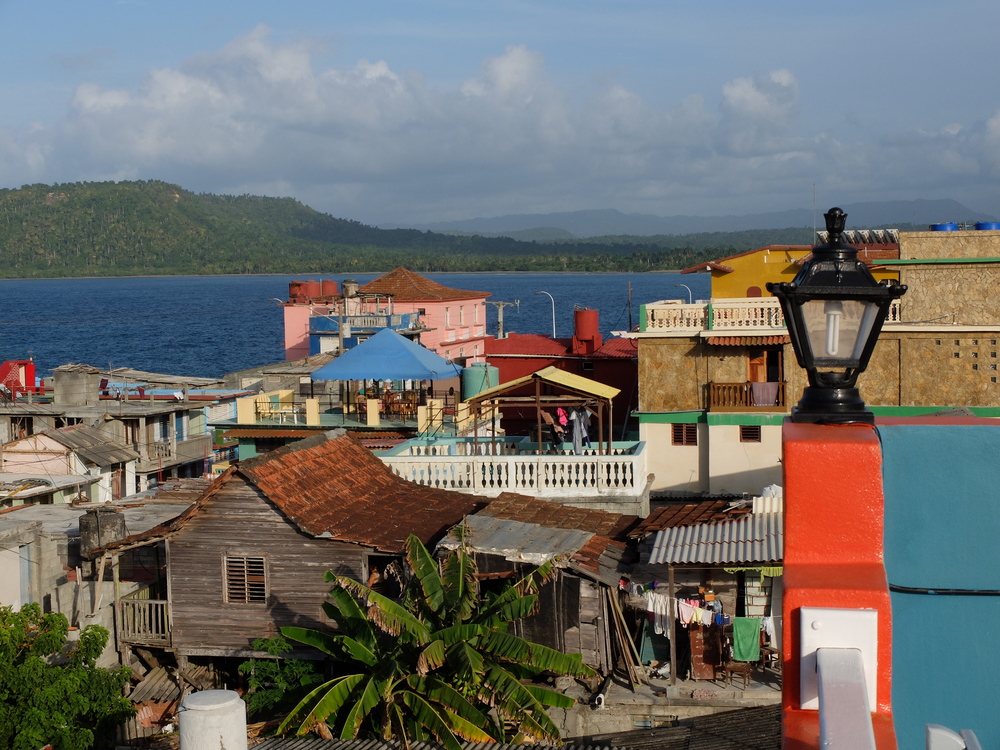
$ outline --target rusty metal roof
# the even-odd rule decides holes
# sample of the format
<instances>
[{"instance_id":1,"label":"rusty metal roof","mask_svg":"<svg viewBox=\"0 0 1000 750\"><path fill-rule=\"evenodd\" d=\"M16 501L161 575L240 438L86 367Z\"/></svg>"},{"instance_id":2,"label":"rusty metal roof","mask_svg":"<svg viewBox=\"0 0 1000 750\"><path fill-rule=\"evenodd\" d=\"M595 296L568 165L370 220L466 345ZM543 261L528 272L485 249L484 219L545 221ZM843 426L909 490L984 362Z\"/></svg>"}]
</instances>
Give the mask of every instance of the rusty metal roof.
<instances>
[{"instance_id":1,"label":"rusty metal roof","mask_svg":"<svg viewBox=\"0 0 1000 750\"><path fill-rule=\"evenodd\" d=\"M740 565L754 563L775 563L783 561L783 513L759 513L714 523L705 523L670 528L657 532L649 556L648 564L685 564Z\"/></svg>"},{"instance_id":2,"label":"rusty metal roof","mask_svg":"<svg viewBox=\"0 0 1000 750\"><path fill-rule=\"evenodd\" d=\"M242 463L236 471L248 479L303 531L314 536L361 544L384 551L401 552L409 535L414 534L427 544L490 501L481 497L422 486L402 479L349 434L335 437L328 433L303 440Z\"/></svg>"},{"instance_id":3,"label":"rusty metal roof","mask_svg":"<svg viewBox=\"0 0 1000 750\"><path fill-rule=\"evenodd\" d=\"M619 514L605 511L574 507L557 502L544 500L537 498L510 494L498 496L481 514L503 519L561 529L575 529L614 539L624 539L630 529L640 522L639 516Z\"/></svg>"},{"instance_id":4,"label":"rusty metal roof","mask_svg":"<svg viewBox=\"0 0 1000 750\"><path fill-rule=\"evenodd\" d=\"M401 479L354 438L340 431L313 436L230 467L213 482L194 505L172 520L148 531L108 545L107 549L134 547L175 534L229 482L246 481L253 485L303 532L315 537L365 545L384 552L401 553L410 534L414 534L426 544L434 541L468 515L484 507L490 500L481 497L421 486Z\"/></svg>"},{"instance_id":5,"label":"rusty metal roof","mask_svg":"<svg viewBox=\"0 0 1000 750\"><path fill-rule=\"evenodd\" d=\"M742 499L742 495L728 495L723 497L708 498L683 502L676 502L655 509L629 533L629 537L638 538L668 528L720 520L730 517L726 512L735 500Z\"/></svg>"}]
</instances>

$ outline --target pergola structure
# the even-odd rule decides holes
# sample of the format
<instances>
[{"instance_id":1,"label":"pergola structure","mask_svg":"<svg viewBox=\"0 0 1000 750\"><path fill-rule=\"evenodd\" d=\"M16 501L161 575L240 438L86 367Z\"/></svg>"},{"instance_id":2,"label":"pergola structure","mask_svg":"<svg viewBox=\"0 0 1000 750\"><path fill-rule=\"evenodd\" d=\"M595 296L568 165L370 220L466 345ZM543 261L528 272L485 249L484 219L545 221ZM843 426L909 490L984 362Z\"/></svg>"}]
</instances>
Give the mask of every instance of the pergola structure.
<instances>
[{"instance_id":1,"label":"pergola structure","mask_svg":"<svg viewBox=\"0 0 1000 750\"><path fill-rule=\"evenodd\" d=\"M478 433L479 424L487 413L492 421L495 436L497 414L505 407L534 408L537 428L537 453L542 454L543 412L548 411L554 413L560 406L568 411L580 407L586 407L596 414L598 422L597 444L599 453L607 455L610 451L612 436L612 399L620 393L618 389L581 376L566 372L554 366L549 366L537 372L485 390L467 400L473 420L474 434Z\"/></svg>"}]
</instances>

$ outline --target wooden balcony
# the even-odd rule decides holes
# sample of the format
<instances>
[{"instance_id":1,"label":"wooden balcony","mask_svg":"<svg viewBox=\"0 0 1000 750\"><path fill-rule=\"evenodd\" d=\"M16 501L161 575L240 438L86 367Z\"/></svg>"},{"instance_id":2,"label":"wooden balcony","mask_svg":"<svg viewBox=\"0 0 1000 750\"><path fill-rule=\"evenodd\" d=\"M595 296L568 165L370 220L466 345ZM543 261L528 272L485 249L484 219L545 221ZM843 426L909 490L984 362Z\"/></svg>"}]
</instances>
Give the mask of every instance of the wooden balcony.
<instances>
[{"instance_id":1,"label":"wooden balcony","mask_svg":"<svg viewBox=\"0 0 1000 750\"><path fill-rule=\"evenodd\" d=\"M119 642L142 645L165 646L170 644L170 632L169 601L135 598L123 598L116 605L116 624Z\"/></svg>"},{"instance_id":2,"label":"wooden balcony","mask_svg":"<svg viewBox=\"0 0 1000 750\"><path fill-rule=\"evenodd\" d=\"M709 407L711 411L723 412L727 411L738 412L782 412L786 410L785 392L786 382L754 383L748 381L737 383L709 383Z\"/></svg>"}]
</instances>

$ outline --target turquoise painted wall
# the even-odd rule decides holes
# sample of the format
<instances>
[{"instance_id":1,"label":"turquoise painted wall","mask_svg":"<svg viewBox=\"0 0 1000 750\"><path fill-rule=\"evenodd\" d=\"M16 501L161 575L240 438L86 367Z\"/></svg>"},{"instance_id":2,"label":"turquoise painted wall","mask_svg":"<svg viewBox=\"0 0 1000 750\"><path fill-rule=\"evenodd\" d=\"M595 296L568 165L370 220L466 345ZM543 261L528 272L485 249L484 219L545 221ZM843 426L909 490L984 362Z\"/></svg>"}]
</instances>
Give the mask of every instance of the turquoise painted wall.
<instances>
[{"instance_id":1,"label":"turquoise painted wall","mask_svg":"<svg viewBox=\"0 0 1000 750\"><path fill-rule=\"evenodd\" d=\"M878 425L883 446L885 495L885 561L889 584L907 587L1000 590L1000 426L913 424ZM924 725L935 722L955 730L974 729L983 747L1000 748L1000 727L997 704L997 680L1000 675L1000 596L934 595L892 592L893 626L893 709L900 750L919 750L925 746Z\"/></svg>"}]
</instances>

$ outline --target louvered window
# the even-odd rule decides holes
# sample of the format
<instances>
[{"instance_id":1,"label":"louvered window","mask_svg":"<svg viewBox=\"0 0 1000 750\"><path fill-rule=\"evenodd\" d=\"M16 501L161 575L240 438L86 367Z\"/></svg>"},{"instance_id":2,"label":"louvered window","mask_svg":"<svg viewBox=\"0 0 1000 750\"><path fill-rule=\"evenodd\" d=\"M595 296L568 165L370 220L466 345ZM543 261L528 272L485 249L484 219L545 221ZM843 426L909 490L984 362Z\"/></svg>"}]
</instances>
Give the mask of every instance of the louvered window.
<instances>
[{"instance_id":1,"label":"louvered window","mask_svg":"<svg viewBox=\"0 0 1000 750\"><path fill-rule=\"evenodd\" d=\"M697 446L697 423L677 423L672 425L672 444L676 445Z\"/></svg>"},{"instance_id":2,"label":"louvered window","mask_svg":"<svg viewBox=\"0 0 1000 750\"><path fill-rule=\"evenodd\" d=\"M226 589L227 602L234 603L266 603L267 597L266 563L263 557L236 557L226 556L225 561Z\"/></svg>"}]
</instances>

